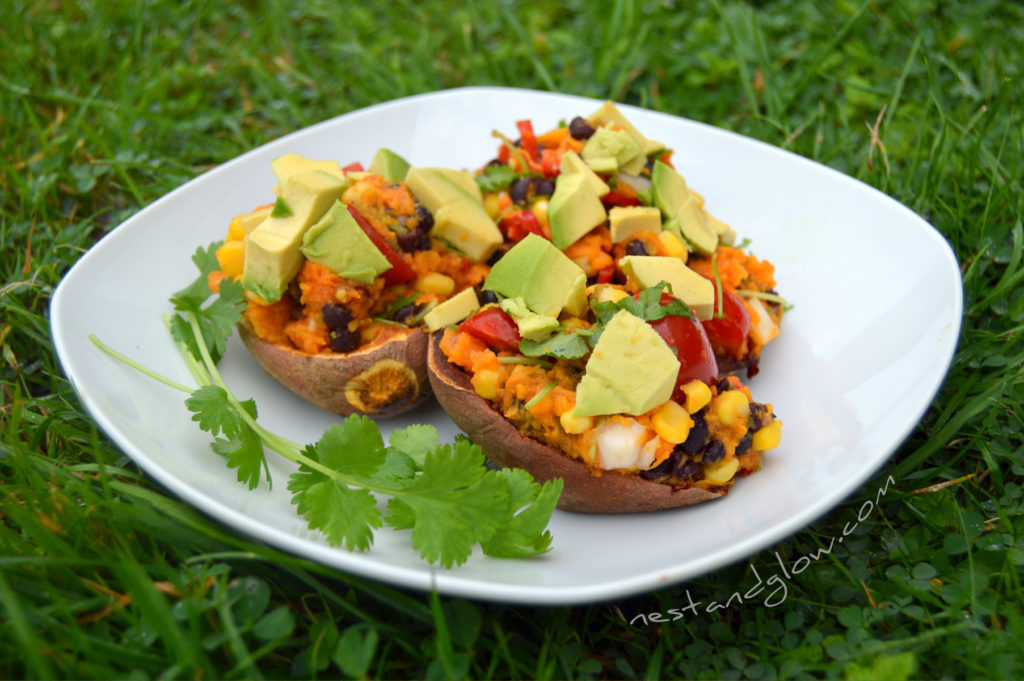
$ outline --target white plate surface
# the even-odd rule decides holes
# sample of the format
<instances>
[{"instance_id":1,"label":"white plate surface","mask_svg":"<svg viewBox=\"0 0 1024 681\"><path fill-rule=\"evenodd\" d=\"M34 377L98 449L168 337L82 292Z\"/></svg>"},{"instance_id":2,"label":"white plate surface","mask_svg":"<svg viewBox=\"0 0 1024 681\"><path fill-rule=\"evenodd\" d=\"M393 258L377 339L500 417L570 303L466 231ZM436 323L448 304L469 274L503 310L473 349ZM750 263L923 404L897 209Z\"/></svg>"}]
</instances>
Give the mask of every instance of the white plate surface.
<instances>
[{"instance_id":1,"label":"white plate surface","mask_svg":"<svg viewBox=\"0 0 1024 681\"><path fill-rule=\"evenodd\" d=\"M784 423L782 445L765 456L763 470L738 482L727 498L688 508L643 515L589 516L555 512L549 527L555 537L551 553L529 560L495 560L476 552L465 565L449 570L431 567L412 551L407 533L380 530L371 551L359 554L330 546L293 511L285 484L291 465L272 456L273 489L248 490L209 448L209 438L191 422L180 394L103 355L86 338L91 333L155 371L186 384L194 384L160 318L171 311L167 296L193 280L196 271L190 259L196 248L224 237L230 217L267 201L275 182L269 161L287 152L367 164L379 146L387 146L414 164L475 169L494 155L498 142L489 133L496 128L515 138L515 120L531 118L538 132L595 109L601 102L578 97L500 88L467 88L411 97L344 115L266 144L187 183L128 219L83 256L62 281L52 300L52 327L59 359L82 400L104 431L148 474L183 499L235 529L277 547L345 571L403 586L489 600L539 604L583 603L631 595L695 577L741 559L798 530L845 498L882 465L919 421L940 386L953 355L961 326L962 292L957 262L947 243L927 222L889 197L845 175L779 149L696 122L626 106L620 107L643 133L675 149L674 164L705 198L710 211L750 240L752 252L775 263L779 291L794 305L783 321L783 335L768 347L751 386L756 400L770 402ZM238 397L255 397L264 426L298 442L313 442L336 418L307 404L270 379L233 336L221 370ZM419 422L434 423L449 442L458 431L439 407L430 405L382 426L384 430Z\"/></svg>"}]
</instances>

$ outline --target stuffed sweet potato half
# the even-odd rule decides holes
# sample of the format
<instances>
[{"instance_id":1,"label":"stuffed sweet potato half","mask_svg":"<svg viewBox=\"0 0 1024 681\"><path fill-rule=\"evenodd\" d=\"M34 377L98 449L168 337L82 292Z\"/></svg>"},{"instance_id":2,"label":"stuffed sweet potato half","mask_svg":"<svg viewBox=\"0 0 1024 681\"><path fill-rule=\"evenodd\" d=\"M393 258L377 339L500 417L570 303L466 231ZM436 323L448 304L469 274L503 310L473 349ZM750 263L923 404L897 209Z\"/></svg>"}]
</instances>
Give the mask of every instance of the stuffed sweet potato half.
<instances>
[{"instance_id":1,"label":"stuffed sweet potato half","mask_svg":"<svg viewBox=\"0 0 1024 681\"><path fill-rule=\"evenodd\" d=\"M435 311L440 303L470 296L489 270L486 261L502 241L501 233L487 216L471 173L442 169L412 169L395 154L382 149L367 172L357 165L341 168L337 162L309 160L292 154L273 161L278 181L276 202L233 219L217 256L222 269L211 277L214 289L224 276L240 280L247 293L247 306L238 329L243 343L267 372L299 396L342 417L358 412L377 417L394 416L419 404L431 395L426 372L427 330L436 329Z\"/></svg>"},{"instance_id":2,"label":"stuffed sweet potato half","mask_svg":"<svg viewBox=\"0 0 1024 681\"><path fill-rule=\"evenodd\" d=\"M506 239L483 285L483 307L434 336L429 348L428 369L433 392L448 414L498 465L526 468L537 480L564 479L560 508L587 513L648 511L693 504L726 494L736 479L759 469L763 453L779 444L782 428L770 405L757 402L735 373L755 374L762 347L778 335L783 308L771 265L734 246L735 232L712 215L671 164L671 153L660 143L646 138L609 102L586 118L579 118L541 135L534 135L530 121L518 121L519 140L505 141L497 156L479 172L485 203Z\"/></svg>"}]
</instances>

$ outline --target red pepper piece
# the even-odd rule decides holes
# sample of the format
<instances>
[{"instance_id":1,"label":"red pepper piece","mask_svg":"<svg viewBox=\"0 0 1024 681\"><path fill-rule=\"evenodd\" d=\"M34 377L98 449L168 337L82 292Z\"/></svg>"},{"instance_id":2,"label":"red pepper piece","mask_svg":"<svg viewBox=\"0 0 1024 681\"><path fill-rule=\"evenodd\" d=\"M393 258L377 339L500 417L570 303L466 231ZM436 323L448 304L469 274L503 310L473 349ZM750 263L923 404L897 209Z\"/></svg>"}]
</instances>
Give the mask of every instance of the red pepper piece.
<instances>
[{"instance_id":1,"label":"red pepper piece","mask_svg":"<svg viewBox=\"0 0 1024 681\"><path fill-rule=\"evenodd\" d=\"M611 283L613 280L615 272L615 266L613 265L598 270L596 283L603 284Z\"/></svg>"},{"instance_id":2,"label":"red pepper piece","mask_svg":"<svg viewBox=\"0 0 1024 681\"><path fill-rule=\"evenodd\" d=\"M498 350L518 351L521 338L516 323L506 312L497 307L491 307L477 313L465 320L458 328L484 342L491 348Z\"/></svg>"},{"instance_id":3,"label":"red pepper piece","mask_svg":"<svg viewBox=\"0 0 1024 681\"><path fill-rule=\"evenodd\" d=\"M382 235L378 233L361 213L351 205L346 205L348 211L377 248L391 264L391 268L382 273L386 284L389 286L410 281L416 278L415 271L387 241Z\"/></svg>"},{"instance_id":4,"label":"red pepper piece","mask_svg":"<svg viewBox=\"0 0 1024 681\"><path fill-rule=\"evenodd\" d=\"M529 120L516 121L516 126L520 133L520 146L528 155L533 160L540 163L540 153L538 143L532 127L532 122Z\"/></svg>"},{"instance_id":5,"label":"red pepper piece","mask_svg":"<svg viewBox=\"0 0 1024 681\"><path fill-rule=\"evenodd\" d=\"M510 241L517 242L524 238L530 233L550 239L550 235L531 210L527 209L511 213L503 218L499 223L499 228Z\"/></svg>"},{"instance_id":6,"label":"red pepper piece","mask_svg":"<svg viewBox=\"0 0 1024 681\"><path fill-rule=\"evenodd\" d=\"M356 161L342 168L343 172L366 172L363 166L360 162Z\"/></svg>"},{"instance_id":7,"label":"red pepper piece","mask_svg":"<svg viewBox=\"0 0 1024 681\"><path fill-rule=\"evenodd\" d=\"M601 197L601 201L606 205L615 206L638 206L642 203L635 194L616 189L613 189Z\"/></svg>"}]
</instances>

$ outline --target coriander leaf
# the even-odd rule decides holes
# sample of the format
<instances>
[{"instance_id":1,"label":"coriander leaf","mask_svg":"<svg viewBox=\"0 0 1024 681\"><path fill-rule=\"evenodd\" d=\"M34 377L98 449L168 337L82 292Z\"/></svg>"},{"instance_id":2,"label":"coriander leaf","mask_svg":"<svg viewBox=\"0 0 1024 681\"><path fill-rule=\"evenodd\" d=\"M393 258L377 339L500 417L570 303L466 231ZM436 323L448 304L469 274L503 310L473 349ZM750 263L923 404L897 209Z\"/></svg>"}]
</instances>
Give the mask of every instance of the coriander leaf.
<instances>
[{"instance_id":1,"label":"coriander leaf","mask_svg":"<svg viewBox=\"0 0 1024 681\"><path fill-rule=\"evenodd\" d=\"M404 453L393 448L388 448L383 464L368 479L371 483L384 485L388 487L402 487L414 478L417 468L416 462L409 456Z\"/></svg>"},{"instance_id":2,"label":"coriander leaf","mask_svg":"<svg viewBox=\"0 0 1024 681\"><path fill-rule=\"evenodd\" d=\"M270 477L264 449L261 440L251 427L246 424L238 433L226 439L217 437L211 445L212 450L226 457L229 468L238 468L237 475L239 481L247 484L249 489L253 489L259 485L261 473L261 469L267 471L268 482Z\"/></svg>"},{"instance_id":3,"label":"coriander leaf","mask_svg":"<svg viewBox=\"0 0 1024 681\"><path fill-rule=\"evenodd\" d=\"M241 319L246 307L246 302L243 285L230 278L226 278L221 281L219 295L212 303L198 313L200 325L204 339L215 362L223 355L226 348L226 342L233 332L234 328Z\"/></svg>"},{"instance_id":4,"label":"coriander leaf","mask_svg":"<svg viewBox=\"0 0 1024 681\"><path fill-rule=\"evenodd\" d=\"M329 427L313 448L307 448L310 457L332 470L349 476L364 477L372 475L384 463L385 457L384 443L376 423L364 415L351 415L342 424Z\"/></svg>"},{"instance_id":5,"label":"coriander leaf","mask_svg":"<svg viewBox=\"0 0 1024 681\"><path fill-rule=\"evenodd\" d=\"M192 420L198 423L201 429L215 436L222 432L229 437L237 435L246 424L230 400L227 391L217 385L208 385L195 390L185 402L187 408L193 413Z\"/></svg>"},{"instance_id":6,"label":"coriander leaf","mask_svg":"<svg viewBox=\"0 0 1024 681\"><path fill-rule=\"evenodd\" d=\"M647 321L652 321L672 315L692 318L692 314L687 306L680 299L673 297L668 303L662 304L661 299L664 289L668 287L668 283L663 281L655 286L642 290L638 295L638 301L642 307L642 313L641 318Z\"/></svg>"},{"instance_id":7,"label":"coriander leaf","mask_svg":"<svg viewBox=\"0 0 1024 681\"><path fill-rule=\"evenodd\" d=\"M176 309L185 311L190 310L196 311L209 297L212 293L208 283L209 274L221 268L214 252L222 245L224 241L219 241L210 244L206 249L198 248L192 258L200 272L196 279L186 287L180 290L171 296L170 300Z\"/></svg>"},{"instance_id":8,"label":"coriander leaf","mask_svg":"<svg viewBox=\"0 0 1024 681\"><path fill-rule=\"evenodd\" d=\"M521 558L549 551L552 536L545 529L562 491L563 483L561 479L550 480L542 485L534 481L526 471L519 469L503 469L493 473L506 481L510 499L508 512L505 520L490 539L481 542L482 551L488 555L507 558Z\"/></svg>"},{"instance_id":9,"label":"coriander leaf","mask_svg":"<svg viewBox=\"0 0 1024 681\"><path fill-rule=\"evenodd\" d=\"M391 446L411 458L420 469L427 454L439 446L439 435L437 430L434 426L423 424L415 424L404 428L394 430L390 436L389 441Z\"/></svg>"},{"instance_id":10,"label":"coriander leaf","mask_svg":"<svg viewBox=\"0 0 1024 681\"><path fill-rule=\"evenodd\" d=\"M513 181L523 176L525 174L513 170L510 166L502 164L496 164L487 167L483 173L474 177L482 192L488 193L502 190L509 187Z\"/></svg>"},{"instance_id":11,"label":"coriander leaf","mask_svg":"<svg viewBox=\"0 0 1024 681\"><path fill-rule=\"evenodd\" d=\"M320 476L320 480L308 485L302 485L300 490L293 495L292 503L296 504L298 513L305 518L310 529L321 530L332 545L344 545L349 549L367 550L373 543L373 529L381 527L381 513L372 494L367 489L353 489L339 481Z\"/></svg>"},{"instance_id":12,"label":"coriander leaf","mask_svg":"<svg viewBox=\"0 0 1024 681\"><path fill-rule=\"evenodd\" d=\"M578 359L584 357L591 351L587 340L593 333L588 329L566 329L542 341L533 341L526 339L520 340L519 349L522 354L529 357L551 356L564 359Z\"/></svg>"},{"instance_id":13,"label":"coriander leaf","mask_svg":"<svg viewBox=\"0 0 1024 681\"><path fill-rule=\"evenodd\" d=\"M486 469L480 448L464 438L458 438L454 447L440 446L425 456L422 472L410 485L394 493L388 504L387 524L397 529L412 529L412 544L428 562L438 562L445 567L463 563L470 555L473 545L490 539L506 516L509 493L507 484L493 472Z\"/></svg>"}]
</instances>

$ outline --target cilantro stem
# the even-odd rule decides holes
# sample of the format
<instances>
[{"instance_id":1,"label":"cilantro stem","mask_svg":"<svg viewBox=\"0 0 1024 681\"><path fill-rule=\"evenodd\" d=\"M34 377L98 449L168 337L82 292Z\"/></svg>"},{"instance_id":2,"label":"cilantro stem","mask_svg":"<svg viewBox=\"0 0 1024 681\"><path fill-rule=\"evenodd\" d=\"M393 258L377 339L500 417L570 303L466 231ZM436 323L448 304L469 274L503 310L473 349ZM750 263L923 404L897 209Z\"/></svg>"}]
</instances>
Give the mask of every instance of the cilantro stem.
<instances>
[{"instance_id":1,"label":"cilantro stem","mask_svg":"<svg viewBox=\"0 0 1024 681\"><path fill-rule=\"evenodd\" d=\"M716 293L714 318L722 318L725 316L724 311L723 290L717 262L717 252L711 253L711 260L713 269Z\"/></svg>"},{"instance_id":2,"label":"cilantro stem","mask_svg":"<svg viewBox=\"0 0 1024 681\"><path fill-rule=\"evenodd\" d=\"M510 141L504 134L497 130L492 130L492 136L498 138L502 141L503 145L507 147L512 155L515 157L521 166L524 172L528 173L532 170L520 152Z\"/></svg>"},{"instance_id":3,"label":"cilantro stem","mask_svg":"<svg viewBox=\"0 0 1024 681\"><path fill-rule=\"evenodd\" d=\"M786 300L781 296L772 293L753 290L737 289L736 293L742 297L757 298L785 305L787 304Z\"/></svg>"},{"instance_id":4,"label":"cilantro stem","mask_svg":"<svg viewBox=\"0 0 1024 681\"><path fill-rule=\"evenodd\" d=\"M557 385L557 381L551 380L534 395L524 406L525 409L530 410L552 391Z\"/></svg>"},{"instance_id":5,"label":"cilantro stem","mask_svg":"<svg viewBox=\"0 0 1024 681\"><path fill-rule=\"evenodd\" d=\"M130 367L168 386L186 393L191 393L192 389L163 376L143 366L137 362L115 350L98 339L94 334L90 334L87 338L99 349Z\"/></svg>"}]
</instances>

